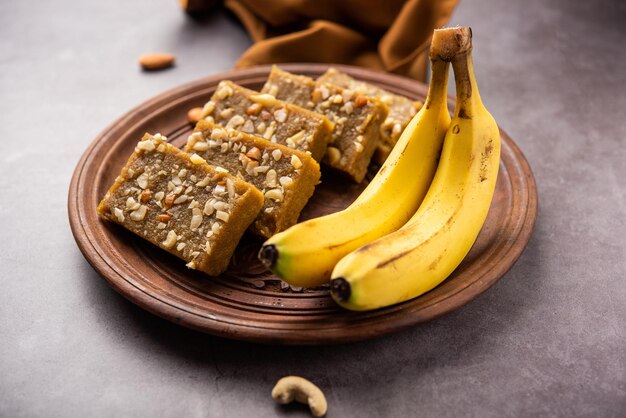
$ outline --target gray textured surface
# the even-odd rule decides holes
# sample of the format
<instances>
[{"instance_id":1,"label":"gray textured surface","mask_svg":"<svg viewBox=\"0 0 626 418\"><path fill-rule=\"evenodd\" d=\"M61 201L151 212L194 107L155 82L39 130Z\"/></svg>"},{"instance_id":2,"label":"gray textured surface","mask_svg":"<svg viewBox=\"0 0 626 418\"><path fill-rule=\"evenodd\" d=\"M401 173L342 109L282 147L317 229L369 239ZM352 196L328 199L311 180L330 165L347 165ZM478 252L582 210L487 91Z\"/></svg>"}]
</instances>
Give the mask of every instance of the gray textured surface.
<instances>
[{"instance_id":1,"label":"gray textured surface","mask_svg":"<svg viewBox=\"0 0 626 418\"><path fill-rule=\"evenodd\" d=\"M173 0L95 1L1 1L0 7L0 270L0 416L306 416L306 409L275 407L268 395L274 381L286 374L301 374L320 384L327 392L331 416L393 417L620 416L626 415L626 288L623 283L625 265L626 85L626 8L623 2L464 0L452 21L474 27L476 69L483 99L501 125L515 138L531 162L539 187L540 211L535 233L526 252L503 280L476 301L445 317L403 333L369 342L337 347L291 348L257 346L218 339L179 328L140 310L109 289L84 260L73 241L66 216L66 194L72 170L85 147L98 132L125 111L148 98L178 84L229 69L250 41L238 25L221 14L200 24L184 19ZM168 50L178 54L179 66L166 72L145 75L136 69L136 56L149 50Z\"/></svg>"}]
</instances>

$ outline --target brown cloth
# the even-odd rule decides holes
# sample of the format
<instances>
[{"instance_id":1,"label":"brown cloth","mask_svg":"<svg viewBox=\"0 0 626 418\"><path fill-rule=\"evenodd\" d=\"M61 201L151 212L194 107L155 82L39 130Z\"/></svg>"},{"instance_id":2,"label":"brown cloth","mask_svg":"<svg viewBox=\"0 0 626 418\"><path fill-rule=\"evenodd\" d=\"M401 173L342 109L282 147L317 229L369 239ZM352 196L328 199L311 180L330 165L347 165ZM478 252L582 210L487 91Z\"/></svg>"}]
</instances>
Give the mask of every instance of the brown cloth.
<instances>
[{"instance_id":1,"label":"brown cloth","mask_svg":"<svg viewBox=\"0 0 626 418\"><path fill-rule=\"evenodd\" d=\"M250 0L226 0L224 5L240 19L255 43L239 59L235 68L242 68L254 65L287 62L314 62L348 64L388 71L421 80L425 80L429 46L433 30L446 24L459 0Z\"/></svg>"}]
</instances>

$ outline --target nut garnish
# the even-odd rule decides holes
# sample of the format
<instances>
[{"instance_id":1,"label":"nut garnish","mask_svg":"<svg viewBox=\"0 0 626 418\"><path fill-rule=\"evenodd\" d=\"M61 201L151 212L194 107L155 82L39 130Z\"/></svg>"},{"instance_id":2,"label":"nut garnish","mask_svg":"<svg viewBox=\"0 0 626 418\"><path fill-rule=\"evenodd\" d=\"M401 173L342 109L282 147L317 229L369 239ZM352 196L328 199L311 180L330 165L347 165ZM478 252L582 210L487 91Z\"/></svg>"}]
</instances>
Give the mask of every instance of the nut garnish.
<instances>
[{"instance_id":1,"label":"nut garnish","mask_svg":"<svg viewBox=\"0 0 626 418\"><path fill-rule=\"evenodd\" d=\"M152 196L152 192L149 190L143 190L140 195L139 198L139 199L141 203L145 203L150 200L150 199Z\"/></svg>"},{"instance_id":2,"label":"nut garnish","mask_svg":"<svg viewBox=\"0 0 626 418\"><path fill-rule=\"evenodd\" d=\"M146 189L148 185L148 178L149 180L148 174L144 172L144 173L137 177L137 183L142 189Z\"/></svg>"},{"instance_id":3,"label":"nut garnish","mask_svg":"<svg viewBox=\"0 0 626 418\"><path fill-rule=\"evenodd\" d=\"M280 108L274 112L274 116L277 121L282 123L283 121L284 123L287 117L287 112L284 108Z\"/></svg>"},{"instance_id":4,"label":"nut garnish","mask_svg":"<svg viewBox=\"0 0 626 418\"><path fill-rule=\"evenodd\" d=\"M216 213L216 218L221 220L225 222L228 222L229 218L229 214L226 212L219 210Z\"/></svg>"},{"instance_id":5,"label":"nut garnish","mask_svg":"<svg viewBox=\"0 0 626 418\"><path fill-rule=\"evenodd\" d=\"M125 218L122 210L118 208L114 208L114 212L113 210L115 216L120 223L124 222Z\"/></svg>"},{"instance_id":6,"label":"nut garnish","mask_svg":"<svg viewBox=\"0 0 626 418\"><path fill-rule=\"evenodd\" d=\"M172 230L170 230L167 235L166 239L162 243L166 248L171 249L176 243L178 238L176 233Z\"/></svg>"},{"instance_id":7,"label":"nut garnish","mask_svg":"<svg viewBox=\"0 0 626 418\"><path fill-rule=\"evenodd\" d=\"M258 94L252 95L248 98L252 101L266 107L272 107L277 103L277 99L273 95L265 93L263 94Z\"/></svg>"},{"instance_id":8,"label":"nut garnish","mask_svg":"<svg viewBox=\"0 0 626 418\"><path fill-rule=\"evenodd\" d=\"M199 155L195 153L191 155L190 160L192 163L197 164L202 164L206 163L206 160L199 156Z\"/></svg>"},{"instance_id":9,"label":"nut garnish","mask_svg":"<svg viewBox=\"0 0 626 418\"><path fill-rule=\"evenodd\" d=\"M293 154L291 158L291 164L294 168L298 169L302 167L302 163L300 159L299 159L297 155Z\"/></svg>"},{"instance_id":10,"label":"nut garnish","mask_svg":"<svg viewBox=\"0 0 626 418\"><path fill-rule=\"evenodd\" d=\"M144 205L140 205L140 207L136 210L130 213L130 216L131 220L136 221L141 221L145 218L148 208Z\"/></svg>"},{"instance_id":11,"label":"nut garnish","mask_svg":"<svg viewBox=\"0 0 626 418\"><path fill-rule=\"evenodd\" d=\"M281 159L282 155L282 151L280 149L276 149L272 151L272 157L273 157L275 161L279 161Z\"/></svg>"},{"instance_id":12,"label":"nut garnish","mask_svg":"<svg viewBox=\"0 0 626 418\"><path fill-rule=\"evenodd\" d=\"M278 189L272 189L266 192L265 193L265 197L279 202L283 200L283 194L282 190Z\"/></svg>"},{"instance_id":13,"label":"nut garnish","mask_svg":"<svg viewBox=\"0 0 626 418\"><path fill-rule=\"evenodd\" d=\"M168 214L160 214L157 216L157 220L158 220L165 223L169 222L170 219L171 221L172 216Z\"/></svg>"},{"instance_id":14,"label":"nut garnish","mask_svg":"<svg viewBox=\"0 0 626 418\"><path fill-rule=\"evenodd\" d=\"M193 230L197 229L201 224L203 219L202 211L198 208L193 208L192 211L192 215L190 223L190 229Z\"/></svg>"}]
</instances>

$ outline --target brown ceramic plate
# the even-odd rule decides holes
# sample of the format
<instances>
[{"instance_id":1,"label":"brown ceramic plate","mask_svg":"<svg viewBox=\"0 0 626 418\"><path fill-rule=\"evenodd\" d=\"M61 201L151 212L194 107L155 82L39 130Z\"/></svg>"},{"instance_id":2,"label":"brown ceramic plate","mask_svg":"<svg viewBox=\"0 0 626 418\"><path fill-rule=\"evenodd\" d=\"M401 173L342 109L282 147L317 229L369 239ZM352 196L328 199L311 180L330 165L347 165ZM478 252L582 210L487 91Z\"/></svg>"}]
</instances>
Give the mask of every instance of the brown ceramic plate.
<instances>
[{"instance_id":1,"label":"brown ceramic plate","mask_svg":"<svg viewBox=\"0 0 626 418\"><path fill-rule=\"evenodd\" d=\"M159 95L130 111L99 134L85 152L75 169L69 192L69 220L77 244L89 263L111 286L129 300L161 317L190 328L228 338L276 344L325 344L362 340L401 330L432 319L456 309L477 297L505 274L521 254L529 240L536 216L537 198L535 182L528 162L510 137L502 131L501 165L494 198L486 223L470 253L452 275L435 289L413 300L391 307L363 313L350 312L337 308L325 288L310 290L292 289L264 269L255 256L262 242L248 235L241 242L226 273L215 279L186 268L183 262L116 225L100 221L96 214L96 207L144 132L163 133L176 145L181 146L192 129L185 116L190 108L204 105L221 79L229 79L248 88L260 89L271 68L265 66L220 74L187 84ZM337 211L347 206L364 187L337 181L326 173L301 218L306 219ZM405 78L355 67L336 66L356 78L377 84L386 89L416 99L424 100L428 86ZM315 64L284 64L286 70L316 77L323 73L328 66Z\"/></svg>"}]
</instances>

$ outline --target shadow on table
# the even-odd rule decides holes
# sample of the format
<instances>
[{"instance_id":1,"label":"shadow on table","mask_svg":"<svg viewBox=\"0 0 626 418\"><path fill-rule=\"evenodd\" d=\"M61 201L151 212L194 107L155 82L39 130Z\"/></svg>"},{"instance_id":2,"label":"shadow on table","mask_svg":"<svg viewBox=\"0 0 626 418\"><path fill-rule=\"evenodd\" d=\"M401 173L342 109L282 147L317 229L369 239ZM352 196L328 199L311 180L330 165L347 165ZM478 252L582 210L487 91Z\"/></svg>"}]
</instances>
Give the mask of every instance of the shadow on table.
<instances>
[{"instance_id":1,"label":"shadow on table","mask_svg":"<svg viewBox=\"0 0 626 418\"><path fill-rule=\"evenodd\" d=\"M498 353L499 347L511 344L509 336L517 333L516 329L525 316L532 318L534 306L542 285L542 222L539 217L534 235L521 259L499 283L476 300L456 311L430 322L406 331L372 340L344 345L312 347L270 346L223 339L193 331L171 323L142 310L118 295L85 263L89 278L83 281L86 293L99 316L120 322L108 328L138 338L121 340L133 350L145 351L146 347L193 366L199 372L213 373L216 382L225 379L255 381L270 387L281 376L293 374L305 376L331 392L348 386L353 394L355 388L376 386L380 397L385 394L385 383L400 379L427 379L441 368L476 367Z\"/></svg>"}]
</instances>

